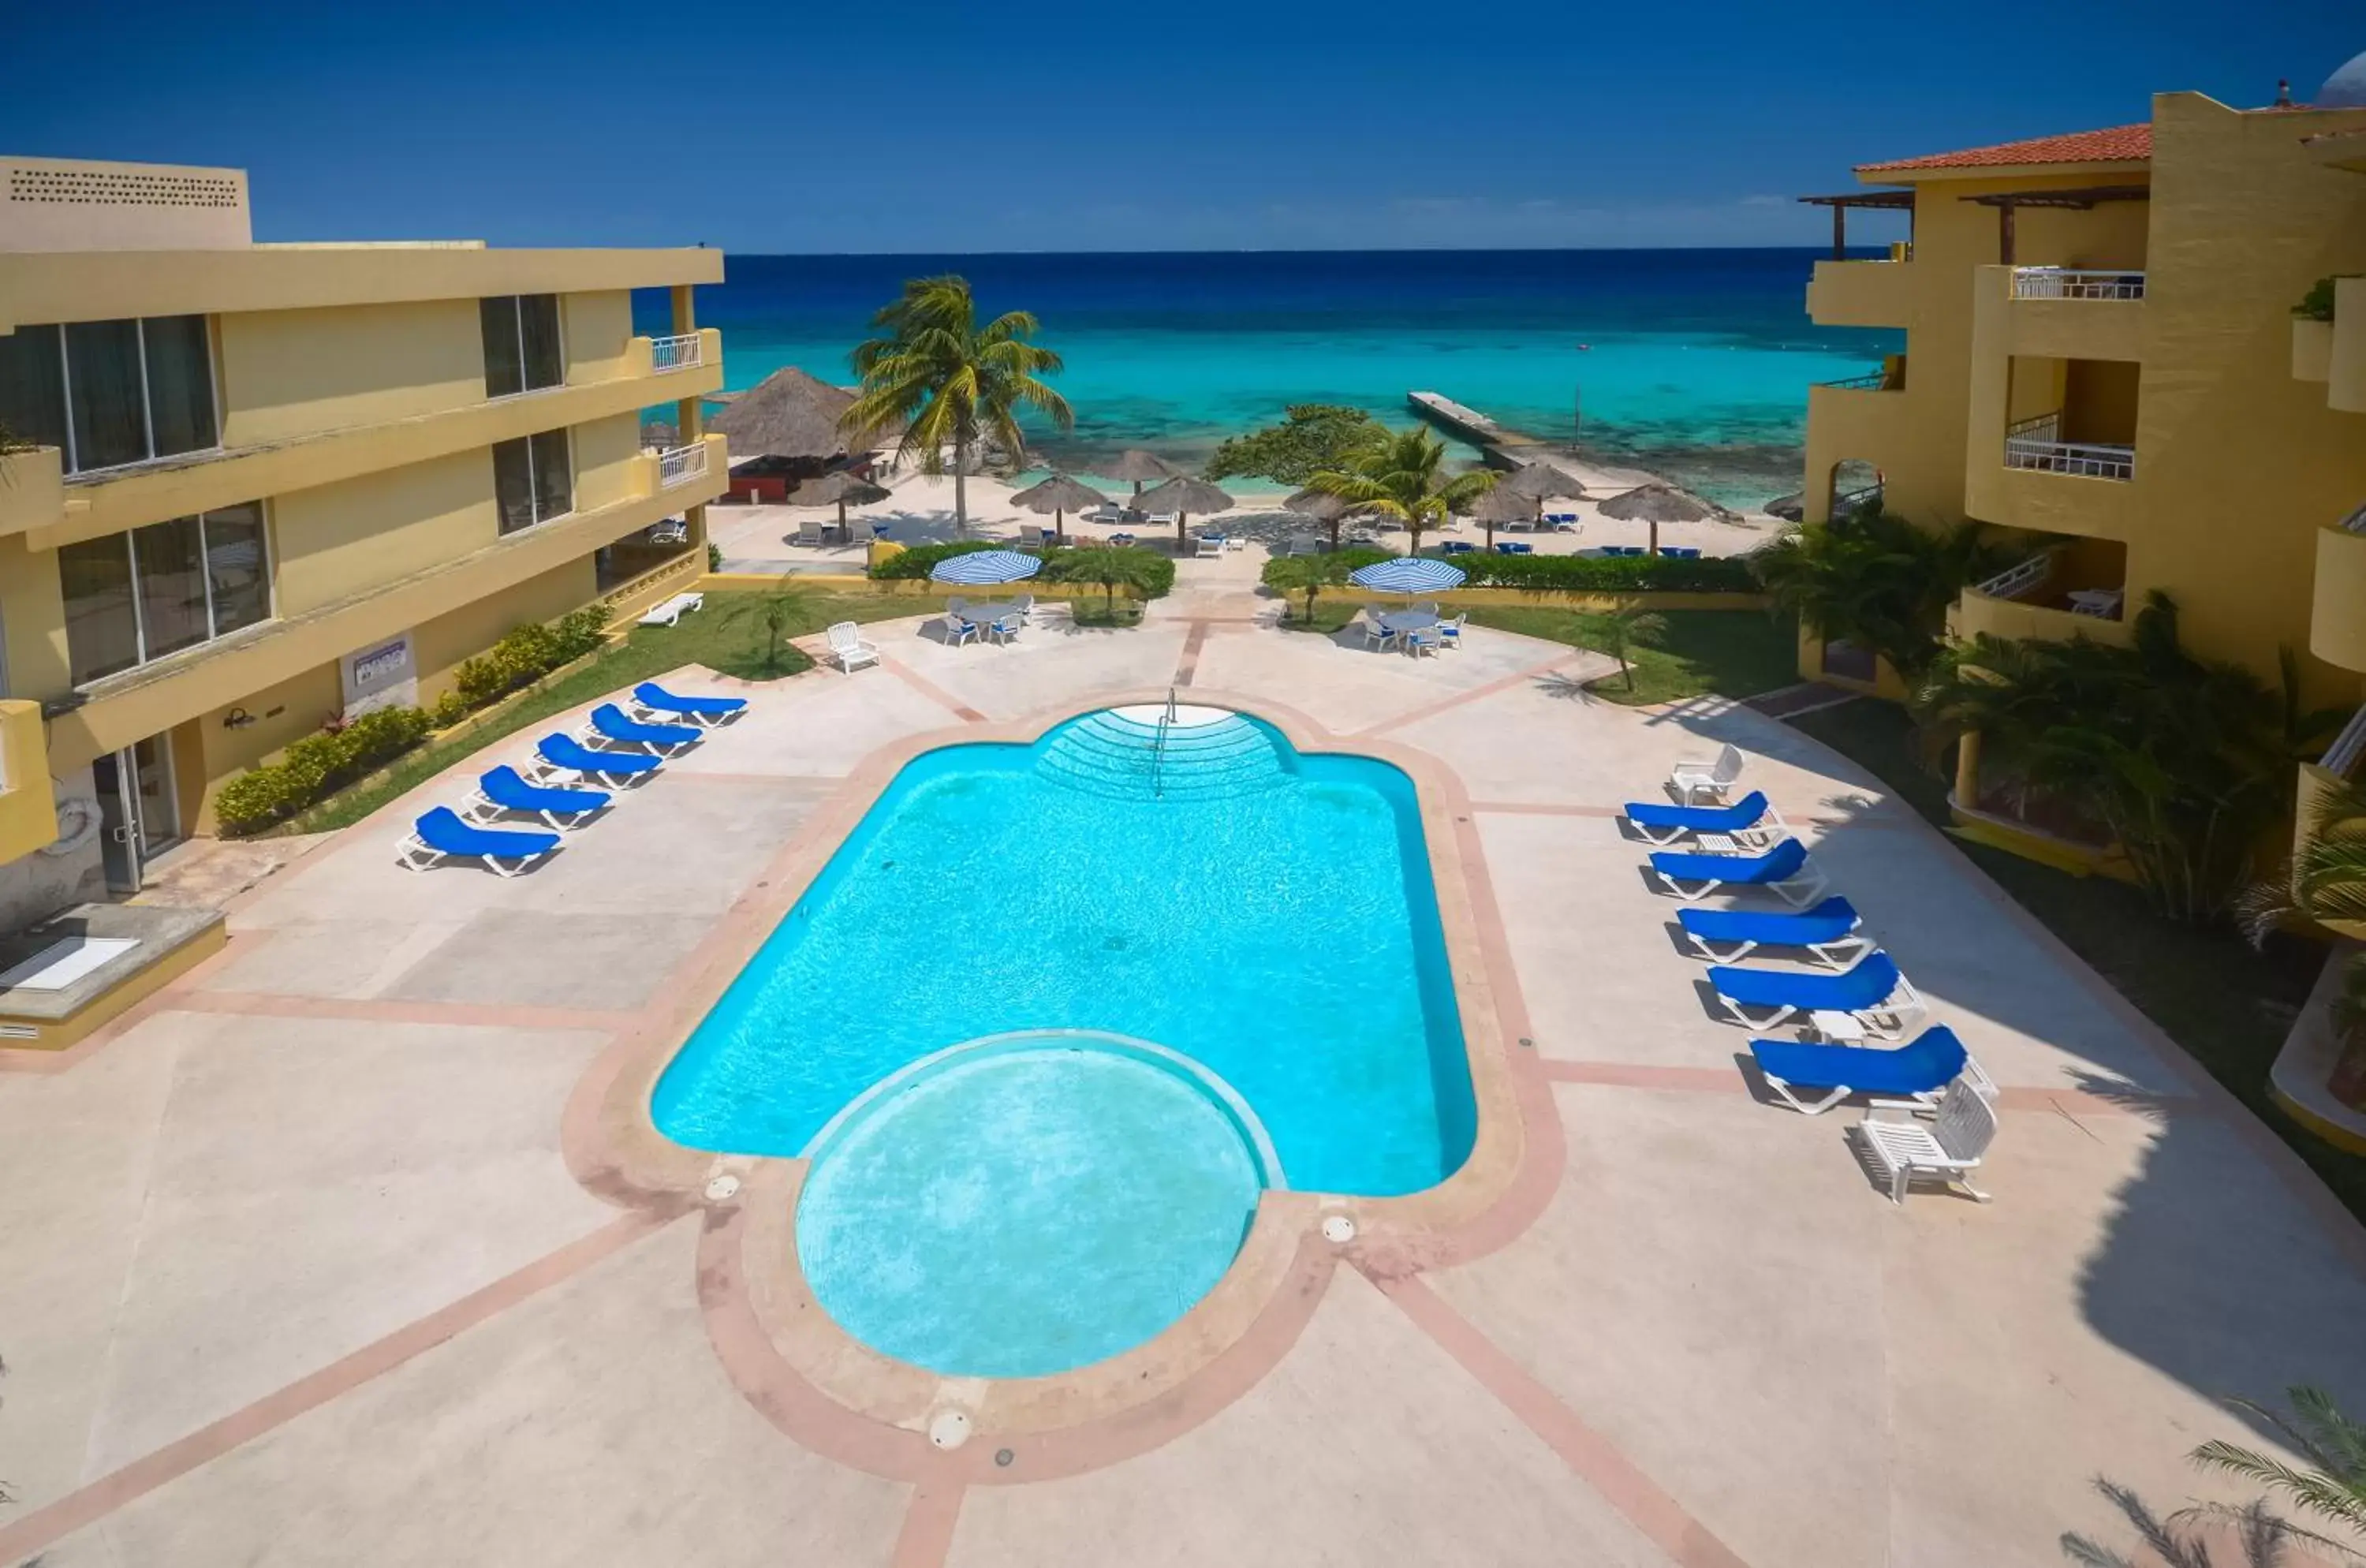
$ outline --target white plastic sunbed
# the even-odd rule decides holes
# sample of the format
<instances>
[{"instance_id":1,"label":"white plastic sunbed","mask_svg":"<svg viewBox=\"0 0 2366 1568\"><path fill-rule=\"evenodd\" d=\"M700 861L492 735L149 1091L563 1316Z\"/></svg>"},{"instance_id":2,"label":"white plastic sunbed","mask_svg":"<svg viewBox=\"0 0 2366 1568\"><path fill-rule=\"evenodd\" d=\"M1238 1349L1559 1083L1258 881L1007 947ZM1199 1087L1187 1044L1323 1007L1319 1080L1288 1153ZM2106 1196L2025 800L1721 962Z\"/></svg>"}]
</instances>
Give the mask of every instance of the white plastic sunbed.
<instances>
[{"instance_id":1,"label":"white plastic sunbed","mask_svg":"<svg viewBox=\"0 0 2366 1568\"><path fill-rule=\"evenodd\" d=\"M682 615L703 608L704 597L703 592L688 592L674 595L649 609L638 619L641 626L676 626Z\"/></svg>"}]
</instances>

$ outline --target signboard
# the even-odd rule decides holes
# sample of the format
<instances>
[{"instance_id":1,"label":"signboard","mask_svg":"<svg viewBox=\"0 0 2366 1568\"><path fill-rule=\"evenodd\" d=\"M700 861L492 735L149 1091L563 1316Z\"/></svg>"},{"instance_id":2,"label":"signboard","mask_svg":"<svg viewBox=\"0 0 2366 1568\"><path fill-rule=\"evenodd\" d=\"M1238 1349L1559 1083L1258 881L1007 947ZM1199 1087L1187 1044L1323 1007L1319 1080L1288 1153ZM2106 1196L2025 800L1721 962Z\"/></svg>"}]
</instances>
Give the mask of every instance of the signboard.
<instances>
[{"instance_id":1,"label":"signboard","mask_svg":"<svg viewBox=\"0 0 2366 1568\"><path fill-rule=\"evenodd\" d=\"M347 720L381 707L416 705L419 697L412 633L405 632L388 641L345 656L341 661L344 715Z\"/></svg>"}]
</instances>

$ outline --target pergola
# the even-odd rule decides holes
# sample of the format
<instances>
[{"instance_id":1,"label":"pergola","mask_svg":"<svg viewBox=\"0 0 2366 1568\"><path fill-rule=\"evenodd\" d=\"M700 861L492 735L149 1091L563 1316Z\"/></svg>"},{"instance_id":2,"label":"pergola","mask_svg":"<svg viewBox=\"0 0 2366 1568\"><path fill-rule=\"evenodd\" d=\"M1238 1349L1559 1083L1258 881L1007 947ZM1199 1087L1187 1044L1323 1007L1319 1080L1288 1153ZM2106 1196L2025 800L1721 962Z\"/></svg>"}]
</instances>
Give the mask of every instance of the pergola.
<instances>
[{"instance_id":1,"label":"pergola","mask_svg":"<svg viewBox=\"0 0 2366 1568\"><path fill-rule=\"evenodd\" d=\"M2008 266L2015 264L2015 211L2022 207L2065 209L2090 210L2101 203L2150 199L2148 185L2120 185L2080 188L1993 193L1957 198L1998 209L2000 231L2000 262Z\"/></svg>"},{"instance_id":2,"label":"pergola","mask_svg":"<svg viewBox=\"0 0 2366 1568\"><path fill-rule=\"evenodd\" d=\"M1915 193L1910 189L1900 190L1871 190L1839 194L1804 197L1797 199L1803 204L1823 206L1832 209L1833 260L1846 260L1846 216L1851 209L1906 210L1911 215L1915 206Z\"/></svg>"}]
</instances>

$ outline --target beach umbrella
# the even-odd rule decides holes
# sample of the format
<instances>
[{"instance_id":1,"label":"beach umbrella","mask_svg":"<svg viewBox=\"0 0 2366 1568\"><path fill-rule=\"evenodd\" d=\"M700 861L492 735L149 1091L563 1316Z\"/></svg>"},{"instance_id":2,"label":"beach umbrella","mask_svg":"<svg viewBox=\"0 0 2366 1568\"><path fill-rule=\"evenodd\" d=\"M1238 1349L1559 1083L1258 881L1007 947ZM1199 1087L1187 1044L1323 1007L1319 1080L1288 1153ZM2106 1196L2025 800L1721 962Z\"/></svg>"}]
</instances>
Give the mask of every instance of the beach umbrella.
<instances>
[{"instance_id":1,"label":"beach umbrella","mask_svg":"<svg viewBox=\"0 0 2366 1568\"><path fill-rule=\"evenodd\" d=\"M1108 478L1132 483L1134 501L1138 506L1144 482L1172 479L1178 476L1179 470L1150 452L1139 449L1129 449L1116 462L1100 470Z\"/></svg>"},{"instance_id":2,"label":"beach umbrella","mask_svg":"<svg viewBox=\"0 0 2366 1568\"><path fill-rule=\"evenodd\" d=\"M843 469L800 484L786 496L786 503L793 506L837 505L837 520L841 530L847 526L847 506L870 504L888 499L891 492L883 487Z\"/></svg>"},{"instance_id":3,"label":"beach umbrella","mask_svg":"<svg viewBox=\"0 0 2366 1568\"><path fill-rule=\"evenodd\" d=\"M1560 468L1544 461L1531 461L1522 465L1499 481L1495 490L1533 502L1533 520L1540 524L1542 520L1542 502L1549 499L1583 499L1585 492L1582 482Z\"/></svg>"},{"instance_id":4,"label":"beach umbrella","mask_svg":"<svg viewBox=\"0 0 2366 1568\"><path fill-rule=\"evenodd\" d=\"M1306 489L1293 493L1283 503L1285 511L1312 518L1328 525L1333 547L1337 548L1341 524L1346 516L1359 510L1358 504L1326 491Z\"/></svg>"},{"instance_id":5,"label":"beach umbrella","mask_svg":"<svg viewBox=\"0 0 2366 1568\"><path fill-rule=\"evenodd\" d=\"M1398 557L1359 569L1350 574L1349 581L1358 586L1378 592L1410 594L1440 591L1462 585L1467 576L1461 570L1443 560L1426 557Z\"/></svg>"},{"instance_id":6,"label":"beach umbrella","mask_svg":"<svg viewBox=\"0 0 2366 1568\"><path fill-rule=\"evenodd\" d=\"M1065 544L1063 514L1067 510L1082 511L1107 503L1107 498L1098 491L1064 474L1054 473L1042 481L1011 496L1013 503L1039 513L1049 512L1055 517L1055 539Z\"/></svg>"},{"instance_id":7,"label":"beach umbrella","mask_svg":"<svg viewBox=\"0 0 2366 1568\"><path fill-rule=\"evenodd\" d=\"M1043 567L1042 558L1012 550L990 549L954 555L939 561L930 570L931 581L966 586L982 586L1007 583L1033 577Z\"/></svg>"},{"instance_id":8,"label":"beach umbrella","mask_svg":"<svg viewBox=\"0 0 2366 1568\"><path fill-rule=\"evenodd\" d=\"M1492 551L1494 544L1494 532L1497 525L1534 521L1541 502L1521 495L1500 483L1476 499L1468 514L1485 525L1488 548Z\"/></svg>"},{"instance_id":9,"label":"beach umbrella","mask_svg":"<svg viewBox=\"0 0 2366 1568\"><path fill-rule=\"evenodd\" d=\"M1185 528L1189 514L1206 514L1229 510L1234 503L1233 498L1216 486L1196 478L1184 476L1170 479L1149 491L1136 495L1134 505L1146 513L1172 510L1177 517L1178 554L1185 542Z\"/></svg>"},{"instance_id":10,"label":"beach umbrella","mask_svg":"<svg viewBox=\"0 0 2366 1568\"><path fill-rule=\"evenodd\" d=\"M728 436L733 458L768 457L787 459L827 459L867 450L890 432L846 433L839 423L855 400L854 390L830 385L794 366L775 372L753 388L729 397L727 406L709 422L709 427Z\"/></svg>"},{"instance_id":11,"label":"beach umbrella","mask_svg":"<svg viewBox=\"0 0 2366 1568\"><path fill-rule=\"evenodd\" d=\"M1650 553L1656 558L1659 547L1659 526L1663 523L1687 523L1706 520L1719 513L1711 504L1664 483L1653 482L1631 490L1601 503L1600 512L1606 518L1646 521L1650 525Z\"/></svg>"}]
</instances>

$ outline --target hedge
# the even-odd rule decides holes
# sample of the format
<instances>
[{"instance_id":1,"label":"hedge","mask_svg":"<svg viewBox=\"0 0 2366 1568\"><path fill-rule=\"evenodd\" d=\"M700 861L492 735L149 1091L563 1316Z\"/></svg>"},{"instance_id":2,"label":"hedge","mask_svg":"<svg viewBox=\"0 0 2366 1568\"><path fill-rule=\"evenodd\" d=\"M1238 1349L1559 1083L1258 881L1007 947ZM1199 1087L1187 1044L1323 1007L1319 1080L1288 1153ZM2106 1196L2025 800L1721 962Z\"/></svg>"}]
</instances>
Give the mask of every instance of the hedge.
<instances>
[{"instance_id":1,"label":"hedge","mask_svg":"<svg viewBox=\"0 0 2366 1568\"><path fill-rule=\"evenodd\" d=\"M1655 557L1511 556L1473 553L1452 558L1452 563L1466 571L1470 584L1551 592L1755 592L1760 587L1748 562L1741 558L1705 557L1689 559Z\"/></svg>"},{"instance_id":2,"label":"hedge","mask_svg":"<svg viewBox=\"0 0 2366 1568\"><path fill-rule=\"evenodd\" d=\"M383 707L360 716L341 728L304 737L288 745L279 761L257 766L225 784L214 798L219 830L231 838L254 833L287 818L411 749L434 729L448 728L468 715L597 648L610 613L606 606L592 604L553 624L530 623L513 628L483 655L463 662L456 672L456 684L428 712L415 707Z\"/></svg>"},{"instance_id":3,"label":"hedge","mask_svg":"<svg viewBox=\"0 0 2366 1568\"><path fill-rule=\"evenodd\" d=\"M873 563L867 573L874 581L926 580L936 564L952 557L982 550L1012 548L1007 541L986 539L908 547ZM1153 599L1163 597L1172 590L1176 571L1174 559L1165 555L1137 547L1103 547L1127 549L1134 557L1143 579L1143 596ZM1069 570L1086 547L1073 546L1024 553L1040 554L1045 563L1037 580L1047 582L1070 581Z\"/></svg>"}]
</instances>

